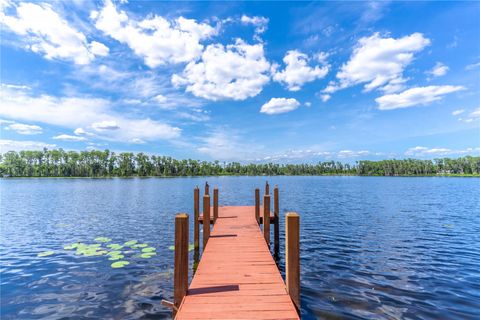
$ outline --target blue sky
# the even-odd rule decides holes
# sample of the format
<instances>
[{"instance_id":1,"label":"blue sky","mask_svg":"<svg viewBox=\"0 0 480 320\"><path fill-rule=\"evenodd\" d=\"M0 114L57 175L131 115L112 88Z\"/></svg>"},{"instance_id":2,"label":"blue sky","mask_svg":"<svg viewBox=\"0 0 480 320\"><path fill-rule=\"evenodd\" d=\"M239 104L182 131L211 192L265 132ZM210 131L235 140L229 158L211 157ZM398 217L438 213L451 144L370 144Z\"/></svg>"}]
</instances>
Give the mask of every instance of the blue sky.
<instances>
[{"instance_id":1,"label":"blue sky","mask_svg":"<svg viewBox=\"0 0 480 320\"><path fill-rule=\"evenodd\" d=\"M49 148L73 150L105 149L167 155L175 157L214 160L301 162L333 159L349 162L361 159L454 157L480 154L480 3L474 2L194 2L117 1L17 2L1 0L1 132L0 151Z\"/></svg>"}]
</instances>

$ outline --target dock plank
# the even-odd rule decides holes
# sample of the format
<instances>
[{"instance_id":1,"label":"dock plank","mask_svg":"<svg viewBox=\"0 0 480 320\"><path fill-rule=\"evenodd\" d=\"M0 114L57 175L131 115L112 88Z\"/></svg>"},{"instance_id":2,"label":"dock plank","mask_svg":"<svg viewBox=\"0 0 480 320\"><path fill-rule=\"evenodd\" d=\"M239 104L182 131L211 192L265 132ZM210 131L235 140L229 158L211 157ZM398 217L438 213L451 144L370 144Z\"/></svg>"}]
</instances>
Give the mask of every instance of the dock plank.
<instances>
[{"instance_id":1,"label":"dock plank","mask_svg":"<svg viewBox=\"0 0 480 320\"><path fill-rule=\"evenodd\" d=\"M255 219L255 208L251 206L239 206L235 207L219 207L219 216L211 232L209 239L187 293L180 306L175 319L300 319L297 311L285 288L285 284L275 263L260 228Z\"/></svg>"}]
</instances>

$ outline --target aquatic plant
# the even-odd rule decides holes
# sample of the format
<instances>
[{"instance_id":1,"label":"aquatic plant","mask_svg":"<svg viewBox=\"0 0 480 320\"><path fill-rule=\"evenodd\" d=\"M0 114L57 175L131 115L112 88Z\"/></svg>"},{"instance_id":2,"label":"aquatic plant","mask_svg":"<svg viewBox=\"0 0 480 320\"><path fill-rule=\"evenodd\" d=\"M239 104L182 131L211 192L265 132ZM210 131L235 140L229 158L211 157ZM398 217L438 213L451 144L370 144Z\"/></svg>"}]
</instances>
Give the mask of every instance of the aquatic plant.
<instances>
[{"instance_id":1,"label":"aquatic plant","mask_svg":"<svg viewBox=\"0 0 480 320\"><path fill-rule=\"evenodd\" d=\"M39 257L46 257L54 254L54 251L43 251L45 252L41 252L36 255Z\"/></svg>"},{"instance_id":2,"label":"aquatic plant","mask_svg":"<svg viewBox=\"0 0 480 320\"><path fill-rule=\"evenodd\" d=\"M130 263L127 261L118 261L111 264L112 269L113 268L121 268L125 266L125 265L129 265Z\"/></svg>"},{"instance_id":3,"label":"aquatic plant","mask_svg":"<svg viewBox=\"0 0 480 320\"><path fill-rule=\"evenodd\" d=\"M150 246L146 243L139 243L138 240L129 240L123 244L113 243L107 243L112 241L112 239L107 237L97 237L93 240L98 243L89 244L80 242L73 243L63 246L63 249L69 251L74 251L74 254L86 257L99 256L106 256L109 261L114 261L111 265L112 268L120 268L130 263L129 261L123 260L127 255L138 253L135 255L130 256L130 258L138 258L147 259L156 256L156 248ZM38 253L37 257L46 257L54 254L54 251L47 251Z\"/></svg>"}]
</instances>

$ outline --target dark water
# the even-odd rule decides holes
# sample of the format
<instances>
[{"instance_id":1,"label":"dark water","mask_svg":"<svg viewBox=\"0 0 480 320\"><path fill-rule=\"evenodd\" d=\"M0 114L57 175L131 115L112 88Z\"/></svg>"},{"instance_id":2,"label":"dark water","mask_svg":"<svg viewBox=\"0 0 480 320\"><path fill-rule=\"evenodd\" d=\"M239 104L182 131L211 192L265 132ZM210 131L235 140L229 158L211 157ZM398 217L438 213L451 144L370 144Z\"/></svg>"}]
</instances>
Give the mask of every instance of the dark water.
<instances>
[{"instance_id":1,"label":"dark water","mask_svg":"<svg viewBox=\"0 0 480 320\"><path fill-rule=\"evenodd\" d=\"M302 318L307 319L373 319L480 319L480 178L391 178L369 177L271 177L269 181L280 186L281 218L287 210L301 213L301 250ZM192 188L206 180L198 178L153 179L9 179L0 181L1 205L0 253L1 257L1 319L8 319L88 319L131 319L170 318L170 311L160 305L161 299L172 300L173 253L168 247L173 244L173 221L176 212L192 212ZM112 269L106 256L79 256L70 251L63 250L63 246L79 241L90 244L98 236L110 237L112 242L121 243L134 239L150 244L157 249L157 255L150 259L132 257L126 268ZM253 204L253 190L266 180L259 177L221 177L208 179L211 185L220 186L220 203L224 205ZM45 257L37 257L38 252L53 250L55 254ZM284 262L282 258L279 263L283 272Z\"/></svg>"}]
</instances>

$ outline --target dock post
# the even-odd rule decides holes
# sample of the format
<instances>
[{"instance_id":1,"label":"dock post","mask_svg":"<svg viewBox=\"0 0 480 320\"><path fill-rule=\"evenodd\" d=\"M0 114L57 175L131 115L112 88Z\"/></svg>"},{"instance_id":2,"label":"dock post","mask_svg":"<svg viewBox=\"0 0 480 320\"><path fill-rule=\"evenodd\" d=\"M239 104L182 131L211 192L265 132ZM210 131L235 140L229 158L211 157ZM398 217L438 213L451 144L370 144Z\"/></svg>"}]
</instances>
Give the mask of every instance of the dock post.
<instances>
[{"instance_id":1,"label":"dock post","mask_svg":"<svg viewBox=\"0 0 480 320\"><path fill-rule=\"evenodd\" d=\"M209 195L209 185L207 181L205 184L205 195Z\"/></svg>"},{"instance_id":2,"label":"dock post","mask_svg":"<svg viewBox=\"0 0 480 320\"><path fill-rule=\"evenodd\" d=\"M286 255L285 259L286 263L286 283L287 291L299 311L300 309L300 256L299 252L300 248L299 234L300 230L300 219L298 214L293 212L286 213Z\"/></svg>"},{"instance_id":3,"label":"dock post","mask_svg":"<svg viewBox=\"0 0 480 320\"><path fill-rule=\"evenodd\" d=\"M216 187L214 188L213 199L213 220L215 224L218 217L218 188Z\"/></svg>"},{"instance_id":4,"label":"dock post","mask_svg":"<svg viewBox=\"0 0 480 320\"><path fill-rule=\"evenodd\" d=\"M174 301L173 316L175 319L176 312L187 292L188 286L188 245L189 241L188 214L182 213L184 214L177 214L175 218L175 237L174 270Z\"/></svg>"},{"instance_id":5,"label":"dock post","mask_svg":"<svg viewBox=\"0 0 480 320\"><path fill-rule=\"evenodd\" d=\"M267 180L265 187L265 195L269 195L269 190L270 190L268 181Z\"/></svg>"},{"instance_id":6,"label":"dock post","mask_svg":"<svg viewBox=\"0 0 480 320\"><path fill-rule=\"evenodd\" d=\"M278 186L275 186L274 191L274 252L277 257L279 253L279 191Z\"/></svg>"},{"instance_id":7,"label":"dock post","mask_svg":"<svg viewBox=\"0 0 480 320\"><path fill-rule=\"evenodd\" d=\"M264 199L263 206L264 210L263 215L263 228L264 236L268 246L270 246L270 195L264 195Z\"/></svg>"},{"instance_id":8,"label":"dock post","mask_svg":"<svg viewBox=\"0 0 480 320\"><path fill-rule=\"evenodd\" d=\"M204 195L203 200L203 251L204 251L208 240L210 235L210 196L208 195Z\"/></svg>"},{"instance_id":9,"label":"dock post","mask_svg":"<svg viewBox=\"0 0 480 320\"><path fill-rule=\"evenodd\" d=\"M260 223L260 191L257 187L255 190L255 215L257 223Z\"/></svg>"},{"instance_id":10,"label":"dock post","mask_svg":"<svg viewBox=\"0 0 480 320\"><path fill-rule=\"evenodd\" d=\"M199 211L199 197L200 191L198 185L194 190L194 249L198 251L199 249Z\"/></svg>"}]
</instances>

